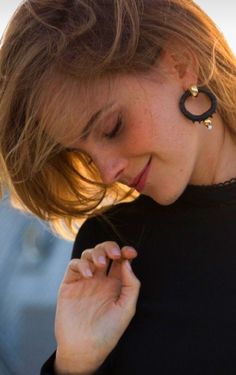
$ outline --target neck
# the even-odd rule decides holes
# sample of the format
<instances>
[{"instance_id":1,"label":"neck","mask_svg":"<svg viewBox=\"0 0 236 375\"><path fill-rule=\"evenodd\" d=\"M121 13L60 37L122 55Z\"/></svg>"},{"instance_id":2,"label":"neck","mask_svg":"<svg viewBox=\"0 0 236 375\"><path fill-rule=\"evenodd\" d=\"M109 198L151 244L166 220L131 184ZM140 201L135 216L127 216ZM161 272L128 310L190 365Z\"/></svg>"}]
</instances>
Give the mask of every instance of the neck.
<instances>
[{"instance_id":1,"label":"neck","mask_svg":"<svg viewBox=\"0 0 236 375\"><path fill-rule=\"evenodd\" d=\"M201 128L200 129L201 134L200 135L201 140L200 142L199 155L194 174L192 176L190 183L198 185L199 184L210 185L220 183L236 177L236 147L235 140L229 131L226 125L224 124L219 115L215 115L213 121L214 126L212 130L206 131L204 125L200 124Z\"/></svg>"}]
</instances>

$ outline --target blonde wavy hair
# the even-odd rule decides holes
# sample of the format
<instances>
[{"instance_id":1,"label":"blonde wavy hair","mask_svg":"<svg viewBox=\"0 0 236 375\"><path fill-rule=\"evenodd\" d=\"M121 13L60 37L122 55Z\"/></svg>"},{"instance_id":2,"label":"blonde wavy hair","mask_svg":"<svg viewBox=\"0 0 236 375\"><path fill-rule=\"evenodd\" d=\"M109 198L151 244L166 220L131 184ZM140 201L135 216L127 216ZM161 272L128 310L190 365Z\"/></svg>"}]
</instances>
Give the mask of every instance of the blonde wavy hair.
<instances>
[{"instance_id":1,"label":"blonde wavy hair","mask_svg":"<svg viewBox=\"0 0 236 375\"><path fill-rule=\"evenodd\" d=\"M235 136L236 124L236 59L224 38L211 19L191 0L43 0L24 0L14 14L2 38L0 50L0 151L1 189L9 191L12 203L51 223L56 232L62 235L76 234L78 221L92 215L107 202L114 204L127 198L133 199L132 192L117 183L110 186L104 185L95 166L89 163L87 154L69 152L47 135L46 128L49 122L56 128L69 122L68 96L73 96L76 89L81 85L89 87L91 83L102 77L113 77L119 74L148 72L158 59L167 42L171 40L173 49L176 41L194 54L199 66L198 84L209 88L218 98L218 111L231 131ZM46 110L43 115L40 111L50 87L57 78L61 80L60 90L47 98Z\"/></svg>"}]
</instances>

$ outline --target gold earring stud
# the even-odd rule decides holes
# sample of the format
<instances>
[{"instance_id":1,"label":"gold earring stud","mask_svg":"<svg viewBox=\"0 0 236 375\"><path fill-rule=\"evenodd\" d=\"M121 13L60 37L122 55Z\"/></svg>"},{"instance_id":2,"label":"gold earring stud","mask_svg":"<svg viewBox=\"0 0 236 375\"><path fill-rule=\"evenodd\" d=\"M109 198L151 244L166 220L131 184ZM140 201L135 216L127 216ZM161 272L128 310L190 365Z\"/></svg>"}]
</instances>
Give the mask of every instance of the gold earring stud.
<instances>
[{"instance_id":1,"label":"gold earring stud","mask_svg":"<svg viewBox=\"0 0 236 375\"><path fill-rule=\"evenodd\" d=\"M196 97L198 95L199 91L196 85L191 85L189 89L190 93L191 91L192 96Z\"/></svg>"}]
</instances>

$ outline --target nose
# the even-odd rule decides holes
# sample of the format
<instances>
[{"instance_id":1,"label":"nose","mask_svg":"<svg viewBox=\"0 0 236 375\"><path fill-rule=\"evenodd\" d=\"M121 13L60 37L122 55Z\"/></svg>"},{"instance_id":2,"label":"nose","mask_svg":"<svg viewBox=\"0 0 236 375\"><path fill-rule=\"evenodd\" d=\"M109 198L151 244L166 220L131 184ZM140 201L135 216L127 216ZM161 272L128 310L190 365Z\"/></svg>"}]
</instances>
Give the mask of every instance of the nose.
<instances>
[{"instance_id":1,"label":"nose","mask_svg":"<svg viewBox=\"0 0 236 375\"><path fill-rule=\"evenodd\" d=\"M100 173L101 178L103 182L103 183L108 185L113 183L119 181L124 173L125 167L126 169L127 161L124 159L115 157L107 156L104 155L99 158L94 162L97 166Z\"/></svg>"}]
</instances>

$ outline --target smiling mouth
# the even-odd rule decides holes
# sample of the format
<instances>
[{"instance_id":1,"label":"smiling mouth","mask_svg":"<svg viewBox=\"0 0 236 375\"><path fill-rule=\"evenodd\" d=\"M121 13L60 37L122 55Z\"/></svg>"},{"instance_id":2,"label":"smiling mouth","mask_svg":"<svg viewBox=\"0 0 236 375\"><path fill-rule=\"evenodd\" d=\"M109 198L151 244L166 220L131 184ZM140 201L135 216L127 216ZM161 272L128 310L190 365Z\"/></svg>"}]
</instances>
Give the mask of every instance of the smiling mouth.
<instances>
[{"instance_id":1,"label":"smiling mouth","mask_svg":"<svg viewBox=\"0 0 236 375\"><path fill-rule=\"evenodd\" d=\"M149 170L150 165L152 158L153 157L150 157L148 162L144 168L136 178L135 178L130 186L134 188L140 192L143 190L147 177Z\"/></svg>"}]
</instances>

